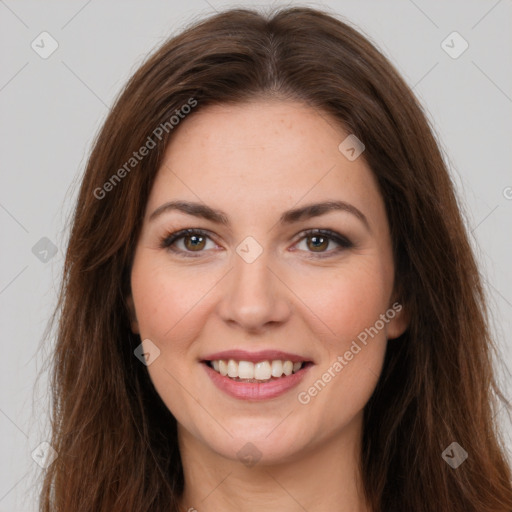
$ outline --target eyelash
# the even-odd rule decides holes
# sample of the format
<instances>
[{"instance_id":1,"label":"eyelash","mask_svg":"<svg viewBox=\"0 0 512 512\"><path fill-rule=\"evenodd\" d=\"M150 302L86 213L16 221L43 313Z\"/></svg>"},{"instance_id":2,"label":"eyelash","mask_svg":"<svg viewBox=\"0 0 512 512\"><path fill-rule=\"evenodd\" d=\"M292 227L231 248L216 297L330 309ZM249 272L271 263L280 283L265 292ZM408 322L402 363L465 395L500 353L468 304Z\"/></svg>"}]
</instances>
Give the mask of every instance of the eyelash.
<instances>
[{"instance_id":1,"label":"eyelash","mask_svg":"<svg viewBox=\"0 0 512 512\"><path fill-rule=\"evenodd\" d=\"M333 231L325 229L309 229L298 234L299 238L295 244L309 237L316 236L321 236L336 243L340 246L330 251L316 253L313 251L309 251L313 258L326 258L338 253L343 250L353 247L354 245L349 239L342 235ZM171 251L184 257L198 257L203 251L198 251L196 256L193 251L184 251L180 249L172 248L173 244L179 240L191 235L203 236L211 239L210 232L201 229L189 228L170 233L161 239L160 247Z\"/></svg>"}]
</instances>

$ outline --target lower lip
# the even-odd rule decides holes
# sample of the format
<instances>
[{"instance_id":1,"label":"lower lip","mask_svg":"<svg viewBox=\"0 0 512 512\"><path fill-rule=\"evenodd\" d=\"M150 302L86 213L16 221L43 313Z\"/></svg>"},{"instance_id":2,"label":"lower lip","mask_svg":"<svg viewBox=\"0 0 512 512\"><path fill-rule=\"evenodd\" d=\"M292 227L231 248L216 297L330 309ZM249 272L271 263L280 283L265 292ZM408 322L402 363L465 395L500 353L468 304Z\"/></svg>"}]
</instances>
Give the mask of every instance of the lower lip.
<instances>
[{"instance_id":1,"label":"lower lip","mask_svg":"<svg viewBox=\"0 0 512 512\"><path fill-rule=\"evenodd\" d=\"M205 363L202 363L208 375L217 387L229 395L235 398L251 401L258 401L275 398L287 392L299 384L309 369L313 365L309 364L296 373L263 383L239 382L233 380L226 376L223 376Z\"/></svg>"}]
</instances>

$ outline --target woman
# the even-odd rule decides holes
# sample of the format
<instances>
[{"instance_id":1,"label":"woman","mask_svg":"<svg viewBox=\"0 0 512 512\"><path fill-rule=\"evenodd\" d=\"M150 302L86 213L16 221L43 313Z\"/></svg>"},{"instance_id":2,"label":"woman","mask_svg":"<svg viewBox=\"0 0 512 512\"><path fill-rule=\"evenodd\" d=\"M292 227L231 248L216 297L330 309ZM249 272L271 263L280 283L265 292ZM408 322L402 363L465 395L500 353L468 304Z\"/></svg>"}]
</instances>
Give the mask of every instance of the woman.
<instances>
[{"instance_id":1,"label":"woman","mask_svg":"<svg viewBox=\"0 0 512 512\"><path fill-rule=\"evenodd\" d=\"M291 8L267 18L249 10L231 10L209 18L167 42L136 72L115 104L96 141L82 183L66 259L54 372L53 445L59 455L46 474L41 502L41 511L261 510L416 511L512 511L511 473L493 418L499 393L492 371L492 350L481 283L445 164L418 101L388 61L354 29L324 13L306 8Z\"/></svg>"}]
</instances>

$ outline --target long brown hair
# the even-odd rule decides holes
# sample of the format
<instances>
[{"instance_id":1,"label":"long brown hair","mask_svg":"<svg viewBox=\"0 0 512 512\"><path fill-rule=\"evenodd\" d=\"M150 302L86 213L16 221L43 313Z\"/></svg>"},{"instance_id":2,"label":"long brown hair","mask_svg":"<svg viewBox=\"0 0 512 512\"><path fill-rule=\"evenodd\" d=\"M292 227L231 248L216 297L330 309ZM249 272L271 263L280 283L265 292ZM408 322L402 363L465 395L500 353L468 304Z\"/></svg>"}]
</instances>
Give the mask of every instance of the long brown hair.
<instances>
[{"instance_id":1,"label":"long brown hair","mask_svg":"<svg viewBox=\"0 0 512 512\"><path fill-rule=\"evenodd\" d=\"M493 374L493 345L487 328L487 312L480 279L445 163L420 105L390 62L356 30L332 16L312 9L299 7L277 11L270 16L243 9L230 10L208 18L166 42L137 71L118 98L96 140L84 175L74 214L57 314L58 321L52 378L52 445L60 455L46 471L39 508L43 512L131 512L176 510L184 480L176 433L176 422L152 386L147 370L132 353L142 340L131 332L127 307L130 267L148 196L174 126L170 118L193 98L193 115L209 104L248 101L256 97L273 97L302 101L347 129L365 143L364 158L376 176L386 206L393 242L397 290L410 318L409 328L399 339L389 342L383 371L373 395L365 409L361 465L366 496L374 511L411 511L510 512L512 508L511 472L493 417L501 396ZM455 441L469 454L467 460L454 470L441 455ZM141 160L131 161L134 151L148 143L148 136L156 143Z\"/></svg>"}]
</instances>

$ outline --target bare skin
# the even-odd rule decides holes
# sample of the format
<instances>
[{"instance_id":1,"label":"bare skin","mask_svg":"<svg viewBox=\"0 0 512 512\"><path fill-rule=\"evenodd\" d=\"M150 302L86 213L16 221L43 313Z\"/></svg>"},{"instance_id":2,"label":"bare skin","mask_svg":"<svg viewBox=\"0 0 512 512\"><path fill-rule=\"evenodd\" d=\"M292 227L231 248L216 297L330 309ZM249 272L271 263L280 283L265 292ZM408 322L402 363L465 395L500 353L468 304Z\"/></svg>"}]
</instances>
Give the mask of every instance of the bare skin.
<instances>
[{"instance_id":1,"label":"bare skin","mask_svg":"<svg viewBox=\"0 0 512 512\"><path fill-rule=\"evenodd\" d=\"M363 496L359 469L363 411L381 372L387 341L399 336L406 328L405 311L393 309L393 317L376 324L394 305L394 269L389 228L382 197L364 155L351 162L337 148L347 135L325 115L294 101L260 100L238 105L208 107L182 121L171 142L149 198L141 235L137 244L131 278L132 330L158 347L161 353L147 369L158 392L178 422L178 434L185 475L185 491L181 499L181 509L202 512L259 510L366 512L370 510ZM298 386L272 399L252 401L232 397L215 386L201 361L208 353L233 349L252 351L275 349L297 354L314 363ZM227 225L170 208L150 218L157 209L171 201L189 201L223 211ZM285 211L328 201L341 201L350 207L282 223L278 222ZM169 247L162 247L162 242L170 233L189 227L207 231L203 238L183 237ZM249 235L263 251L250 264L235 250ZM384 324L355 354L353 342L365 329ZM341 244L318 233L303 234L310 229L331 230L350 242ZM248 466L237 453L245 446L254 446L255 465ZM309 391L320 378L325 385L318 391ZM339 356L343 358L342 371L334 369Z\"/></svg>"}]
</instances>

